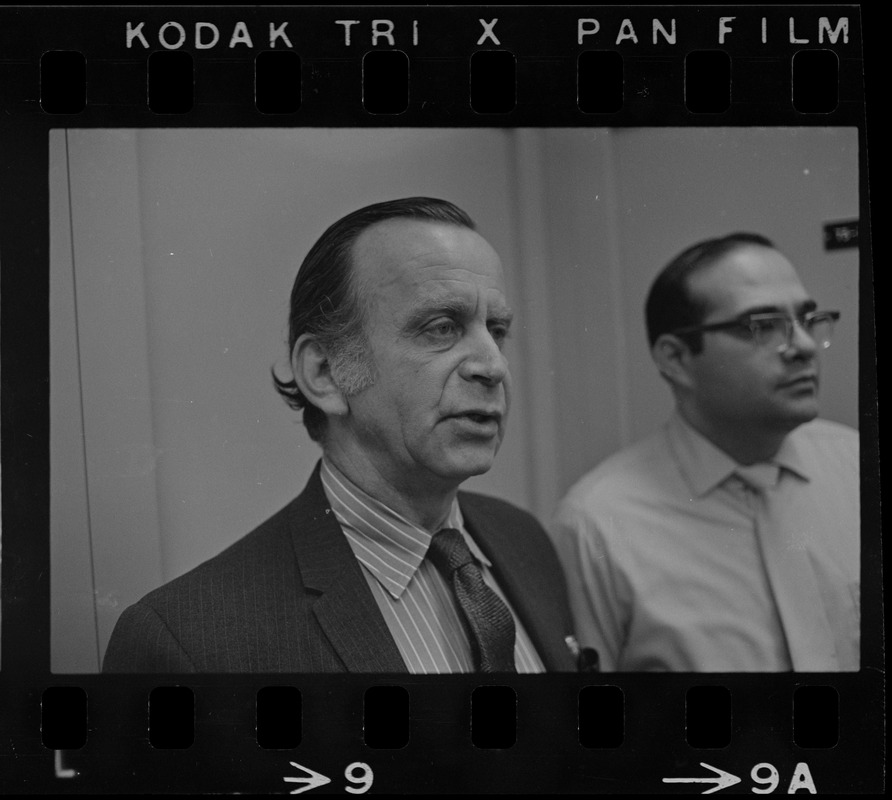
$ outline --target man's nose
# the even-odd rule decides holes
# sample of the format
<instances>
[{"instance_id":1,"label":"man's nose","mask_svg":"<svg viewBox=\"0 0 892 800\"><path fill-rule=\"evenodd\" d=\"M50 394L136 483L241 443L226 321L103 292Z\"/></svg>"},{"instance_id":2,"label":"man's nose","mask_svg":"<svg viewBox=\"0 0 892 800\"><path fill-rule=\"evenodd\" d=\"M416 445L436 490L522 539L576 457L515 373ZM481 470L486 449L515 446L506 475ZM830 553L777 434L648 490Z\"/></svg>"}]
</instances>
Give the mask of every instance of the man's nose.
<instances>
[{"instance_id":1,"label":"man's nose","mask_svg":"<svg viewBox=\"0 0 892 800\"><path fill-rule=\"evenodd\" d=\"M487 328L482 331L476 332L469 340L469 351L460 368L460 375L467 380L478 380L492 385L496 385L503 381L508 373L508 362L499 344Z\"/></svg>"},{"instance_id":2,"label":"man's nose","mask_svg":"<svg viewBox=\"0 0 892 800\"><path fill-rule=\"evenodd\" d=\"M790 335L790 340L784 351L784 355L790 357L814 357L818 348L816 341L811 333L795 316L792 320L792 327Z\"/></svg>"}]
</instances>

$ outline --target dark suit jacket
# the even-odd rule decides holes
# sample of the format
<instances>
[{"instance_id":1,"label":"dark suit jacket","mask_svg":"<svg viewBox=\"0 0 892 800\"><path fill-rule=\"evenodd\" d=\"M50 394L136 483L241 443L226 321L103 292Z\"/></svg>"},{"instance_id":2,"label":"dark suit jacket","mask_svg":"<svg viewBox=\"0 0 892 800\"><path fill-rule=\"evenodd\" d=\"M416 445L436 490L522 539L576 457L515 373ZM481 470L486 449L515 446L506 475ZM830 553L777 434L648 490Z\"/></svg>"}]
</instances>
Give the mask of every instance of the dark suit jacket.
<instances>
[{"instance_id":1,"label":"dark suit jacket","mask_svg":"<svg viewBox=\"0 0 892 800\"><path fill-rule=\"evenodd\" d=\"M406 672L406 668L353 552L328 504L317 467L302 494L274 516L214 558L151 593L124 611L116 624L102 665L105 673L145 673ZM539 523L529 514L507 503L472 493L460 493L460 503L468 530L493 564L495 577L526 628L548 670L576 670L564 637L572 632L563 574L551 545Z\"/></svg>"}]
</instances>

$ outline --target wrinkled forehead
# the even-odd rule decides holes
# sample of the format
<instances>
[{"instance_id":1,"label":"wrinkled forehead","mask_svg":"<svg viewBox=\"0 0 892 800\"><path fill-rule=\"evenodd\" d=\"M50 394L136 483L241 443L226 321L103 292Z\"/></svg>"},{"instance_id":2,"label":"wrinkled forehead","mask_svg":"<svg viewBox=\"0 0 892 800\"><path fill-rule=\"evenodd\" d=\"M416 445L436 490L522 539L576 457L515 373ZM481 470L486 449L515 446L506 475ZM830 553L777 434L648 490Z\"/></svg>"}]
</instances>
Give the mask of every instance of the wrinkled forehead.
<instances>
[{"instance_id":1,"label":"wrinkled forehead","mask_svg":"<svg viewBox=\"0 0 892 800\"><path fill-rule=\"evenodd\" d=\"M377 223L364 230L354 243L352 254L354 276L362 290L382 292L389 289L399 293L429 290L452 283L471 283L504 293L504 277L501 262L496 252L482 236L471 229L447 223L412 219L393 219Z\"/></svg>"},{"instance_id":2,"label":"wrinkled forehead","mask_svg":"<svg viewBox=\"0 0 892 800\"><path fill-rule=\"evenodd\" d=\"M792 312L811 299L791 262L776 249L759 245L745 244L731 251L689 277L688 287L691 297L704 305L706 318L732 317L749 311L774 309Z\"/></svg>"}]
</instances>

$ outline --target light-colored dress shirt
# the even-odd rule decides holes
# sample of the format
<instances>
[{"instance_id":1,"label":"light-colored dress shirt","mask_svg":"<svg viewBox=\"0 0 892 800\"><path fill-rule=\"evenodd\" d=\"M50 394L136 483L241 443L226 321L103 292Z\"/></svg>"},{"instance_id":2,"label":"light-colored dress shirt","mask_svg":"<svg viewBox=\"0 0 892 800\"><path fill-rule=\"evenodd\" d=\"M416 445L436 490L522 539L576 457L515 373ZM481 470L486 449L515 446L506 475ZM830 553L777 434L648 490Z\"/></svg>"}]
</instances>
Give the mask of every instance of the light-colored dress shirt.
<instances>
[{"instance_id":1,"label":"light-colored dress shirt","mask_svg":"<svg viewBox=\"0 0 892 800\"><path fill-rule=\"evenodd\" d=\"M328 501L360 564L369 586L410 673L460 673L475 672L471 646L453 590L430 560L425 558L433 534L414 524L358 488L324 457L320 476ZM511 609L516 628L515 665L518 673L544 673L544 666L520 620L491 574L491 564L465 528L457 498L453 503L445 526L461 532L482 571L484 580Z\"/></svg>"},{"instance_id":2,"label":"light-colored dress shirt","mask_svg":"<svg viewBox=\"0 0 892 800\"><path fill-rule=\"evenodd\" d=\"M607 459L575 485L560 504L551 532L566 572L577 637L582 645L597 648L606 671L760 672L765 671L857 671L860 663L860 501L858 432L844 426L819 419L801 426L788 435L771 464L741 467L676 415L660 432Z\"/></svg>"}]
</instances>

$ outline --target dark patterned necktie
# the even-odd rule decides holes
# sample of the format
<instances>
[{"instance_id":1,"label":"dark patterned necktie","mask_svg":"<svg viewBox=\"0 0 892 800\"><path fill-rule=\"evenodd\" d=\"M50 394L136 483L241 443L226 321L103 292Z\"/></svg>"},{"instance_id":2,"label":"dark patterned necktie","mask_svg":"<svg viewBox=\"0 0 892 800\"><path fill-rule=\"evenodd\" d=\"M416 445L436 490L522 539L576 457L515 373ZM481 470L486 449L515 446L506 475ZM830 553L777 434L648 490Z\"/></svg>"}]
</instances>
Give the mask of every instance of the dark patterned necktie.
<instances>
[{"instance_id":1,"label":"dark patterned necktie","mask_svg":"<svg viewBox=\"0 0 892 800\"><path fill-rule=\"evenodd\" d=\"M452 587L464 615L469 631L476 669L480 672L516 672L514 657L515 635L515 624L510 610L494 591L484 581L483 576L461 533L454 529L444 529L434 535L428 551L430 558Z\"/></svg>"}]
</instances>

